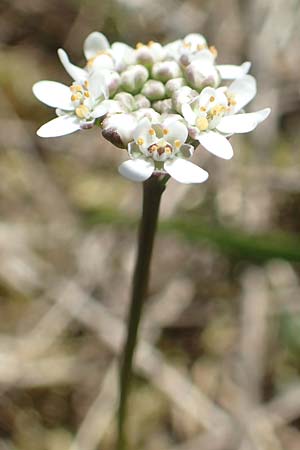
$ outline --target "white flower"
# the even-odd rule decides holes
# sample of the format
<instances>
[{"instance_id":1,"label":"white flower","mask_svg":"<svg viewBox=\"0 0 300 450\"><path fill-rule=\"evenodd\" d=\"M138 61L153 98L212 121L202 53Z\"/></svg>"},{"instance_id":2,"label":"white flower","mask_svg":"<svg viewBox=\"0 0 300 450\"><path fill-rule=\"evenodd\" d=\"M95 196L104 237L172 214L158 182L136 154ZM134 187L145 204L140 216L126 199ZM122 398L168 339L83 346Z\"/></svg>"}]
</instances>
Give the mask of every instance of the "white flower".
<instances>
[{"instance_id":1,"label":"white flower","mask_svg":"<svg viewBox=\"0 0 300 450\"><path fill-rule=\"evenodd\" d=\"M235 133L245 133L251 131L269 115L271 109L267 108L253 113L241 113L242 108L252 100L256 93L256 83L255 78L249 75L245 76L234 81L229 87L214 89L210 87L205 88L197 98L193 99L191 103L182 105L182 113L189 126L189 133L192 138L199 141L202 146L215 155L225 159L230 159L233 155L233 149L227 137Z\"/></svg>"},{"instance_id":2,"label":"white flower","mask_svg":"<svg viewBox=\"0 0 300 450\"><path fill-rule=\"evenodd\" d=\"M140 121L133 134L134 141L128 144L128 152L131 159L122 163L119 168L120 174L133 181L144 181L150 177L153 173L167 173L179 182L186 183L202 183L208 178L208 174L205 170L186 160L193 155L193 146L185 144L188 134L186 126L180 122L176 121L153 125L146 117Z\"/></svg>"},{"instance_id":3,"label":"white flower","mask_svg":"<svg viewBox=\"0 0 300 450\"><path fill-rule=\"evenodd\" d=\"M83 48L87 63L84 69L78 67L71 63L67 54L63 49L58 49L58 55L65 69L74 80L79 81L83 81L86 79L86 75L93 70L121 71L129 65L134 63L134 49L124 43L116 42L110 45L106 37L101 32L91 32L85 40Z\"/></svg>"},{"instance_id":4,"label":"white flower","mask_svg":"<svg viewBox=\"0 0 300 450\"><path fill-rule=\"evenodd\" d=\"M82 83L78 83L74 82L70 87L60 83L52 81L41 81L34 84L33 89L34 95L42 102L51 107L56 108L57 117L39 128L37 132L38 136L43 137L51 137L60 136L72 133L83 128L90 128L93 124L96 118L100 117L107 113L110 105L105 105L105 100L108 96L107 87L101 74L93 74L90 78Z\"/></svg>"}]
</instances>

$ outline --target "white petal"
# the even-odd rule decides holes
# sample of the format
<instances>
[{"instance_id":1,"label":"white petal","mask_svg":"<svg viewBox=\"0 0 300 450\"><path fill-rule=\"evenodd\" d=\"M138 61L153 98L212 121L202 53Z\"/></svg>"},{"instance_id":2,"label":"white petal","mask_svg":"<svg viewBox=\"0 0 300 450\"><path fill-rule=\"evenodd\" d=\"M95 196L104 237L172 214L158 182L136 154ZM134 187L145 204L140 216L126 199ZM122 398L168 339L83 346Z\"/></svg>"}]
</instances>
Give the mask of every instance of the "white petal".
<instances>
[{"instance_id":1,"label":"white petal","mask_svg":"<svg viewBox=\"0 0 300 450\"><path fill-rule=\"evenodd\" d=\"M251 62L246 62L239 66L237 65L232 65L228 64L224 65L217 65L217 68L220 74L221 78L225 80L228 79L234 79L239 78L243 76L249 72L251 66Z\"/></svg>"},{"instance_id":2,"label":"white petal","mask_svg":"<svg viewBox=\"0 0 300 450\"><path fill-rule=\"evenodd\" d=\"M196 115L189 104L185 103L184 103L181 108L182 114L184 118L188 123L190 125L194 125L196 120Z\"/></svg>"},{"instance_id":3,"label":"white petal","mask_svg":"<svg viewBox=\"0 0 300 450\"><path fill-rule=\"evenodd\" d=\"M203 147L211 153L221 158L226 159L231 159L233 155L233 150L231 145L229 141L225 137L218 133L211 131L206 131L208 132L200 133L197 137L197 139Z\"/></svg>"},{"instance_id":4,"label":"white petal","mask_svg":"<svg viewBox=\"0 0 300 450\"><path fill-rule=\"evenodd\" d=\"M238 114L223 117L220 122L217 126L217 130L221 132L226 134L243 133L249 132L255 129L258 124L267 118L270 112L270 108L266 108L266 109L252 113Z\"/></svg>"},{"instance_id":5,"label":"white petal","mask_svg":"<svg viewBox=\"0 0 300 450\"><path fill-rule=\"evenodd\" d=\"M236 101L236 105L232 109L234 113L235 113L242 109L246 105L255 97L256 93L256 81L254 77L250 75L246 75L240 78L239 78L232 83L228 88L228 93L234 94L234 100Z\"/></svg>"},{"instance_id":6,"label":"white petal","mask_svg":"<svg viewBox=\"0 0 300 450\"><path fill-rule=\"evenodd\" d=\"M147 161L143 159L135 159L133 160L129 160L122 163L119 167L119 173L123 176L132 181L140 182L144 181L149 178L152 174L154 170L154 161Z\"/></svg>"},{"instance_id":7,"label":"white petal","mask_svg":"<svg viewBox=\"0 0 300 450\"><path fill-rule=\"evenodd\" d=\"M114 63L113 58L109 55L105 54L101 54L97 56L96 56L92 63L92 68L96 70L104 70L102 69L109 70L113 70L114 68Z\"/></svg>"},{"instance_id":8,"label":"white petal","mask_svg":"<svg viewBox=\"0 0 300 450\"><path fill-rule=\"evenodd\" d=\"M83 82L87 77L87 72L83 69L71 63L67 54L63 49L58 49L57 53L62 64L69 75L76 81Z\"/></svg>"},{"instance_id":9,"label":"white petal","mask_svg":"<svg viewBox=\"0 0 300 450\"><path fill-rule=\"evenodd\" d=\"M106 106L102 103L101 103L93 109L92 114L91 114L93 118L97 118L103 116L107 113L107 106Z\"/></svg>"},{"instance_id":10,"label":"white petal","mask_svg":"<svg viewBox=\"0 0 300 450\"><path fill-rule=\"evenodd\" d=\"M98 32L92 32L86 39L84 43L84 53L87 60L88 60L93 57L100 51L108 49L110 47L109 43L107 39L102 33Z\"/></svg>"},{"instance_id":11,"label":"white petal","mask_svg":"<svg viewBox=\"0 0 300 450\"><path fill-rule=\"evenodd\" d=\"M140 120L133 134L134 139L137 143L138 139L143 139L144 143L141 145L141 148L145 149L149 147L152 144L157 141L157 137L156 134L153 135L149 133L150 129L152 128L151 123L147 117L144 117L144 118Z\"/></svg>"},{"instance_id":12,"label":"white petal","mask_svg":"<svg viewBox=\"0 0 300 450\"><path fill-rule=\"evenodd\" d=\"M172 122L168 122L168 124L166 128L164 123L163 125L164 131L164 139L173 146L176 140L180 141L181 144L185 143L186 140L188 135L188 131L186 126L181 122L177 120L176 120Z\"/></svg>"},{"instance_id":13,"label":"white petal","mask_svg":"<svg viewBox=\"0 0 300 450\"><path fill-rule=\"evenodd\" d=\"M93 99L95 100L102 96L105 98L108 98L108 88L105 79L105 74L101 72L93 71L88 80L89 82L89 89L91 93Z\"/></svg>"},{"instance_id":14,"label":"white petal","mask_svg":"<svg viewBox=\"0 0 300 450\"><path fill-rule=\"evenodd\" d=\"M196 165L190 162L180 158L175 158L172 160L167 160L164 164L164 168L173 178L179 182L187 184L196 183L201 183L207 180L209 174L204 170Z\"/></svg>"},{"instance_id":15,"label":"white petal","mask_svg":"<svg viewBox=\"0 0 300 450\"><path fill-rule=\"evenodd\" d=\"M70 111L74 109L74 107L71 101L71 92L68 86L64 85L64 84L52 81L40 81L34 84L32 89L34 94L39 100L47 105L52 107Z\"/></svg>"},{"instance_id":16,"label":"white petal","mask_svg":"<svg viewBox=\"0 0 300 450\"><path fill-rule=\"evenodd\" d=\"M120 42L116 42L112 44L111 49L116 65L116 69L118 70L122 70L129 64L134 64L134 49L126 44Z\"/></svg>"},{"instance_id":17,"label":"white petal","mask_svg":"<svg viewBox=\"0 0 300 450\"><path fill-rule=\"evenodd\" d=\"M80 123L77 117L73 116L60 116L48 122L42 126L37 130L37 136L45 138L52 137L56 137L69 134L74 132L80 129Z\"/></svg>"},{"instance_id":18,"label":"white petal","mask_svg":"<svg viewBox=\"0 0 300 450\"><path fill-rule=\"evenodd\" d=\"M255 112L255 114L259 116L258 121L258 123L260 123L264 121L269 115L271 112L271 108L266 108Z\"/></svg>"}]
</instances>

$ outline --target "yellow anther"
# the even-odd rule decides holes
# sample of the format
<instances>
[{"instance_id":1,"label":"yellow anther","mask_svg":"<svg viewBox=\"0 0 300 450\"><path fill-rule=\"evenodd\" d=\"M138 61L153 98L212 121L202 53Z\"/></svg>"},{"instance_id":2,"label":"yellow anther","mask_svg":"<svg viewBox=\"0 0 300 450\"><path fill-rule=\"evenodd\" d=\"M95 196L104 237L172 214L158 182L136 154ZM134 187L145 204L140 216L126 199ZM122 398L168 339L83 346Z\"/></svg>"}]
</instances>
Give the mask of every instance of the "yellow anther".
<instances>
[{"instance_id":1,"label":"yellow anther","mask_svg":"<svg viewBox=\"0 0 300 450\"><path fill-rule=\"evenodd\" d=\"M164 130L163 128L163 134L166 135L169 133L169 130L165 128Z\"/></svg>"},{"instance_id":2,"label":"yellow anther","mask_svg":"<svg viewBox=\"0 0 300 450\"><path fill-rule=\"evenodd\" d=\"M155 130L152 128L149 129L149 133L151 136L155 135Z\"/></svg>"},{"instance_id":3,"label":"yellow anther","mask_svg":"<svg viewBox=\"0 0 300 450\"><path fill-rule=\"evenodd\" d=\"M201 106L200 109L201 112L205 112L206 111L206 107L205 106Z\"/></svg>"},{"instance_id":4,"label":"yellow anther","mask_svg":"<svg viewBox=\"0 0 300 450\"><path fill-rule=\"evenodd\" d=\"M82 92L83 90L82 86L80 85L71 85L70 88L71 92L75 92L74 93L78 92Z\"/></svg>"},{"instance_id":5,"label":"yellow anther","mask_svg":"<svg viewBox=\"0 0 300 450\"><path fill-rule=\"evenodd\" d=\"M81 100L82 96L80 92L76 92L75 94L72 94L71 99L71 101L76 101Z\"/></svg>"},{"instance_id":6,"label":"yellow anther","mask_svg":"<svg viewBox=\"0 0 300 450\"><path fill-rule=\"evenodd\" d=\"M84 92L85 97L89 98L90 97L90 93L87 91Z\"/></svg>"},{"instance_id":7,"label":"yellow anther","mask_svg":"<svg viewBox=\"0 0 300 450\"><path fill-rule=\"evenodd\" d=\"M179 140L175 140L174 143L175 147L178 148L181 146L181 141Z\"/></svg>"},{"instance_id":8,"label":"yellow anther","mask_svg":"<svg viewBox=\"0 0 300 450\"><path fill-rule=\"evenodd\" d=\"M83 105L81 105L75 109L75 112L78 118L79 117L81 119L87 118L89 114L89 110L87 106Z\"/></svg>"},{"instance_id":9,"label":"yellow anther","mask_svg":"<svg viewBox=\"0 0 300 450\"><path fill-rule=\"evenodd\" d=\"M214 102L215 101L215 97L213 96L211 96L209 100L210 102Z\"/></svg>"},{"instance_id":10,"label":"yellow anther","mask_svg":"<svg viewBox=\"0 0 300 450\"><path fill-rule=\"evenodd\" d=\"M88 89L89 85L89 81L87 80L85 80L84 83L85 88Z\"/></svg>"},{"instance_id":11,"label":"yellow anther","mask_svg":"<svg viewBox=\"0 0 300 450\"><path fill-rule=\"evenodd\" d=\"M198 44L197 47L197 51L200 51L206 48L206 46L202 44Z\"/></svg>"},{"instance_id":12,"label":"yellow anther","mask_svg":"<svg viewBox=\"0 0 300 450\"><path fill-rule=\"evenodd\" d=\"M183 47L188 48L188 49L191 48L191 43L187 42L185 43L183 43Z\"/></svg>"},{"instance_id":13,"label":"yellow anther","mask_svg":"<svg viewBox=\"0 0 300 450\"><path fill-rule=\"evenodd\" d=\"M143 145L144 143L144 139L142 138L138 138L137 141L138 146L139 145Z\"/></svg>"},{"instance_id":14,"label":"yellow anther","mask_svg":"<svg viewBox=\"0 0 300 450\"><path fill-rule=\"evenodd\" d=\"M209 123L208 125L208 121L206 117L199 117L196 121L196 125L200 131L203 131L207 130Z\"/></svg>"},{"instance_id":15,"label":"yellow anther","mask_svg":"<svg viewBox=\"0 0 300 450\"><path fill-rule=\"evenodd\" d=\"M172 152L171 148L167 146L165 149L165 153L167 154L171 154Z\"/></svg>"},{"instance_id":16,"label":"yellow anther","mask_svg":"<svg viewBox=\"0 0 300 450\"><path fill-rule=\"evenodd\" d=\"M154 41L150 40L148 43L149 48L150 47L154 45L156 43Z\"/></svg>"},{"instance_id":17,"label":"yellow anther","mask_svg":"<svg viewBox=\"0 0 300 450\"><path fill-rule=\"evenodd\" d=\"M136 45L136 49L138 49L144 47L144 46L145 45L140 42L139 41Z\"/></svg>"},{"instance_id":18,"label":"yellow anther","mask_svg":"<svg viewBox=\"0 0 300 450\"><path fill-rule=\"evenodd\" d=\"M216 57L218 54L218 52L215 46L210 46L209 49L212 54Z\"/></svg>"}]
</instances>

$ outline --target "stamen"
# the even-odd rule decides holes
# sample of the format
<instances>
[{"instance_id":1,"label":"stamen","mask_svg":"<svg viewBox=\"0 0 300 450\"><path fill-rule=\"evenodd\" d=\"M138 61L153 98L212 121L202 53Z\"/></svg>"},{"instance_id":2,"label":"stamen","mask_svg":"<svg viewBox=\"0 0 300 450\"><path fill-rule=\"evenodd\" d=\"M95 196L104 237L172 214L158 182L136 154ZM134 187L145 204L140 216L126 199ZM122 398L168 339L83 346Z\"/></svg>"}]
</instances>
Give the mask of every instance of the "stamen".
<instances>
[{"instance_id":1,"label":"stamen","mask_svg":"<svg viewBox=\"0 0 300 450\"><path fill-rule=\"evenodd\" d=\"M205 106L201 106L200 109L201 112L205 112L206 111L206 107Z\"/></svg>"},{"instance_id":2,"label":"stamen","mask_svg":"<svg viewBox=\"0 0 300 450\"><path fill-rule=\"evenodd\" d=\"M158 145L156 144L152 144L148 149L149 152L152 153L158 150Z\"/></svg>"},{"instance_id":3,"label":"stamen","mask_svg":"<svg viewBox=\"0 0 300 450\"><path fill-rule=\"evenodd\" d=\"M136 45L136 49L138 49L144 47L144 46L145 45L140 42L139 41Z\"/></svg>"},{"instance_id":4,"label":"stamen","mask_svg":"<svg viewBox=\"0 0 300 450\"><path fill-rule=\"evenodd\" d=\"M137 141L138 146L139 145L143 145L144 143L144 139L142 138L138 138Z\"/></svg>"},{"instance_id":5,"label":"stamen","mask_svg":"<svg viewBox=\"0 0 300 450\"><path fill-rule=\"evenodd\" d=\"M156 43L154 41L150 40L148 43L149 48L150 47L154 45Z\"/></svg>"},{"instance_id":6,"label":"stamen","mask_svg":"<svg viewBox=\"0 0 300 450\"><path fill-rule=\"evenodd\" d=\"M211 96L209 100L210 102L214 102L215 101L215 97L213 96Z\"/></svg>"},{"instance_id":7,"label":"stamen","mask_svg":"<svg viewBox=\"0 0 300 450\"><path fill-rule=\"evenodd\" d=\"M206 46L202 44L203 45L199 44L197 46L197 51L200 51L206 48Z\"/></svg>"},{"instance_id":8,"label":"stamen","mask_svg":"<svg viewBox=\"0 0 300 450\"><path fill-rule=\"evenodd\" d=\"M181 146L181 141L179 140L175 140L174 143L175 147L178 148Z\"/></svg>"},{"instance_id":9,"label":"stamen","mask_svg":"<svg viewBox=\"0 0 300 450\"><path fill-rule=\"evenodd\" d=\"M209 49L212 54L216 57L217 57L218 53L218 52L215 46L210 46Z\"/></svg>"},{"instance_id":10,"label":"stamen","mask_svg":"<svg viewBox=\"0 0 300 450\"><path fill-rule=\"evenodd\" d=\"M172 147L168 144L163 148L165 149L163 149L166 154L171 154L172 152Z\"/></svg>"},{"instance_id":11,"label":"stamen","mask_svg":"<svg viewBox=\"0 0 300 450\"><path fill-rule=\"evenodd\" d=\"M85 92L84 93L85 97L89 98L90 97L90 93L87 91Z\"/></svg>"},{"instance_id":12,"label":"stamen","mask_svg":"<svg viewBox=\"0 0 300 450\"><path fill-rule=\"evenodd\" d=\"M89 81L87 80L85 80L84 83L85 88L88 89L89 87Z\"/></svg>"},{"instance_id":13,"label":"stamen","mask_svg":"<svg viewBox=\"0 0 300 450\"><path fill-rule=\"evenodd\" d=\"M196 124L198 128L200 131L204 131L207 130L209 123L208 125L208 121L206 117L200 117L196 120Z\"/></svg>"},{"instance_id":14,"label":"stamen","mask_svg":"<svg viewBox=\"0 0 300 450\"><path fill-rule=\"evenodd\" d=\"M163 134L166 135L170 132L169 131L168 129L163 129Z\"/></svg>"},{"instance_id":15,"label":"stamen","mask_svg":"<svg viewBox=\"0 0 300 450\"><path fill-rule=\"evenodd\" d=\"M75 109L75 112L78 118L79 117L81 119L87 118L89 114L89 110L88 107L82 104L83 105L81 105Z\"/></svg>"},{"instance_id":16,"label":"stamen","mask_svg":"<svg viewBox=\"0 0 300 450\"><path fill-rule=\"evenodd\" d=\"M149 129L149 133L151 136L155 135L155 130L152 128Z\"/></svg>"}]
</instances>

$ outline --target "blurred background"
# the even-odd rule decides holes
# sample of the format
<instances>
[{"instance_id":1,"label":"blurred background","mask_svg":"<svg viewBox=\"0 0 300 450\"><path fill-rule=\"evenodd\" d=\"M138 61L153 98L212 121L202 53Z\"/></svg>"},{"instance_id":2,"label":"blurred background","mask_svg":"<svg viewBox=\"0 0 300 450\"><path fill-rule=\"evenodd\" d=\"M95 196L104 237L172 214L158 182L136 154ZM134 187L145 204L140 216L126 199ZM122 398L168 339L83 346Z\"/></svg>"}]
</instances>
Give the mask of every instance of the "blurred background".
<instances>
[{"instance_id":1,"label":"blurred background","mask_svg":"<svg viewBox=\"0 0 300 450\"><path fill-rule=\"evenodd\" d=\"M199 186L186 186L170 181L162 203L160 225L154 253L150 288L144 316L129 418L131 449L155 450L300 450L300 287L299 280L300 234L300 6L298 0L164 0L105 0L101 1L53 0L0 0L0 255L0 450L112 450L115 442L116 372L126 317L136 241L136 228L140 211L141 187L120 177L117 172L118 164L127 158L125 152L104 141L97 129L60 138L42 140L35 135L36 128L53 117L53 111L39 103L32 95L31 85L42 78L70 83L56 55L56 48L64 47L75 64L83 64L82 44L87 34L98 29L112 42L119 40L134 46L139 41L158 40L165 43L193 32L202 32L219 51L218 62L239 64L246 60L253 61L251 73L258 78L258 95L247 110L272 106L272 114L253 134L232 137L236 157L230 161L219 160L205 151L198 151L193 160L210 172L209 182Z\"/></svg>"}]
</instances>

